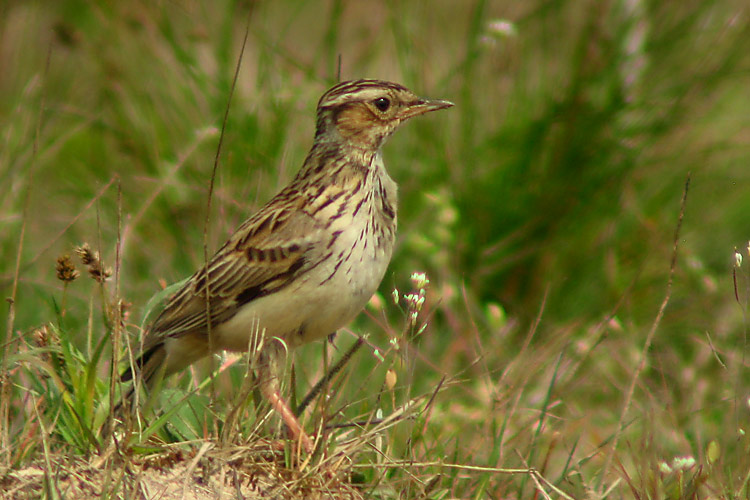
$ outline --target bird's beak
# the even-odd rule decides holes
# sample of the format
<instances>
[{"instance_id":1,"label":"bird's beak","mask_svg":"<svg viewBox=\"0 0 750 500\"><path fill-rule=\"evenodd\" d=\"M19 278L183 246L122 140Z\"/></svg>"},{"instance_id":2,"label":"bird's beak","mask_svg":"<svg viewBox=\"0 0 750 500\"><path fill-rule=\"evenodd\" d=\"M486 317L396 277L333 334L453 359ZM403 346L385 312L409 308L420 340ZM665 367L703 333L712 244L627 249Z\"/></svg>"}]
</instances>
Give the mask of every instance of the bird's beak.
<instances>
[{"instance_id":1,"label":"bird's beak","mask_svg":"<svg viewBox=\"0 0 750 500\"><path fill-rule=\"evenodd\" d=\"M429 112L447 108L454 106L452 102L441 100L431 100L421 99L407 106L400 114L399 119L404 120Z\"/></svg>"}]
</instances>

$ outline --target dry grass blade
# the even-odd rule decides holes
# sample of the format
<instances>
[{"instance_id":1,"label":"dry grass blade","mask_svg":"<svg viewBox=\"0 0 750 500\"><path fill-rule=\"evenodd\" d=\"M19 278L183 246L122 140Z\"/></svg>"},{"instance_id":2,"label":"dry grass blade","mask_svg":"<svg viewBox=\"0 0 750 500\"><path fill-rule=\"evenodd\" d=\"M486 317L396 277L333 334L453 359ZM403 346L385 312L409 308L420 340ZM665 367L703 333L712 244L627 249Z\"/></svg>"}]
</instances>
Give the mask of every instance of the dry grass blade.
<instances>
[{"instance_id":1,"label":"dry grass blade","mask_svg":"<svg viewBox=\"0 0 750 500\"><path fill-rule=\"evenodd\" d=\"M221 156L222 148L223 143L232 100L237 83L250 29L250 22L252 15L252 8L248 12L243 40L238 57L232 82L227 100L215 156L209 183L207 198L206 214L203 233L203 244L204 272L208 271L209 258L208 237L211 218L211 211L215 182ZM206 315L209 319L211 315L210 297L211 295L210 281L207 280L205 296L206 298ZM209 347L209 351L213 352L212 326L211 321L207 321L207 332Z\"/></svg>"},{"instance_id":2,"label":"dry grass blade","mask_svg":"<svg viewBox=\"0 0 750 500\"><path fill-rule=\"evenodd\" d=\"M612 463L622 433L625 427L626 418L630 407L637 382L646 365L646 360L655 335L671 297L673 280L676 267L680 233L685 211L690 180L690 174L688 174L683 189L677 223L674 232L672 253L665 294L658 311L649 331L640 354L639 362L633 374L624 398L617 429L609 452L599 479L598 494L603 495L605 480Z\"/></svg>"},{"instance_id":3,"label":"dry grass blade","mask_svg":"<svg viewBox=\"0 0 750 500\"><path fill-rule=\"evenodd\" d=\"M6 378L7 368L6 363L10 341L13 337L16 309L15 311L22 260L34 175L37 165L40 135L44 114L46 95L46 82L51 60L52 45L50 41L47 50L45 65L41 81L41 94L36 122L32 147L32 153L23 196L20 233L16 250L16 256L10 296L6 299L9 305L8 316L6 326L5 346L0 346L0 454L3 458L2 462L5 466L10 466L10 453L11 445L8 434L10 414L10 403L8 399L10 393L9 382Z\"/></svg>"},{"instance_id":4,"label":"dry grass blade","mask_svg":"<svg viewBox=\"0 0 750 500\"><path fill-rule=\"evenodd\" d=\"M81 210L74 216L70 220L64 227L51 238L38 250L34 256L21 266L20 273L34 266L39 260L51 248L84 216L107 192L119 177L115 175L97 191L95 195L89 199ZM7 278L4 276L0 278L0 286L4 286L7 280L8 284L12 283L12 278Z\"/></svg>"},{"instance_id":5,"label":"dry grass blade","mask_svg":"<svg viewBox=\"0 0 750 500\"><path fill-rule=\"evenodd\" d=\"M331 368L329 368L322 378L314 385L300 403L295 412L295 413L298 418L317 395L318 395L323 388L349 361L354 354L361 348L364 343L364 339L359 336L357 340Z\"/></svg>"},{"instance_id":6,"label":"dry grass blade","mask_svg":"<svg viewBox=\"0 0 750 500\"><path fill-rule=\"evenodd\" d=\"M433 392L412 399L397 408L385 418L381 419L375 419L374 414L369 421L354 425L362 432L353 438L341 439L337 442L336 456L330 458L329 461L337 457L354 457L366 447L373 447L372 442L374 439L399 422L409 417L423 401L425 404L425 411L430 408L434 401L436 396L443 388L443 380L438 384ZM378 454L382 452L379 450L375 449Z\"/></svg>"}]
</instances>

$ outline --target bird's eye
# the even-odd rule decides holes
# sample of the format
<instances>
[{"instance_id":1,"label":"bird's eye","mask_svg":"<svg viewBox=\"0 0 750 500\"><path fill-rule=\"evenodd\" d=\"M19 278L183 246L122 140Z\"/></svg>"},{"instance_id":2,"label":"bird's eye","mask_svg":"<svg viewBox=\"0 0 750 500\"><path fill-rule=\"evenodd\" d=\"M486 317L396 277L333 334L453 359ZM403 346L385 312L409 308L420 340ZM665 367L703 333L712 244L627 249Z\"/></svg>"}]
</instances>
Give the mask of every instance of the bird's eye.
<instances>
[{"instance_id":1,"label":"bird's eye","mask_svg":"<svg viewBox=\"0 0 750 500\"><path fill-rule=\"evenodd\" d=\"M379 111L384 112L390 107L390 100L386 98L381 97L381 98L376 99L372 102Z\"/></svg>"}]
</instances>

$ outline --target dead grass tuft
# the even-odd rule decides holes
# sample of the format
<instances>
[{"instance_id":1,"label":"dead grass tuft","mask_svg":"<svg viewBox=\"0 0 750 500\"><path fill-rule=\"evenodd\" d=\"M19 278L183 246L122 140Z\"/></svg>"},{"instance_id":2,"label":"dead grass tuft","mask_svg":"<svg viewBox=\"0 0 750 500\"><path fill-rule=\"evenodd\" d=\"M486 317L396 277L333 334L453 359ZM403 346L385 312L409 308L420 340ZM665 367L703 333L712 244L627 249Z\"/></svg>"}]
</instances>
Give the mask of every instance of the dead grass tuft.
<instances>
[{"instance_id":1,"label":"dead grass tuft","mask_svg":"<svg viewBox=\"0 0 750 500\"><path fill-rule=\"evenodd\" d=\"M190 451L175 449L152 455L121 458L101 456L95 456L88 460L60 455L51 458L49 463L55 470L46 470L44 462L40 461L9 473L0 480L0 499L34 499L54 495L82 500L97 499L108 493L111 498L134 498L155 499L178 498L186 500L214 500L218 498L242 498L248 500L265 498L355 500L365 498L361 490L351 484L347 470L324 469L294 470L283 466L283 453L274 449L273 442L262 440L248 446L236 446L220 449L208 441Z\"/></svg>"}]
</instances>

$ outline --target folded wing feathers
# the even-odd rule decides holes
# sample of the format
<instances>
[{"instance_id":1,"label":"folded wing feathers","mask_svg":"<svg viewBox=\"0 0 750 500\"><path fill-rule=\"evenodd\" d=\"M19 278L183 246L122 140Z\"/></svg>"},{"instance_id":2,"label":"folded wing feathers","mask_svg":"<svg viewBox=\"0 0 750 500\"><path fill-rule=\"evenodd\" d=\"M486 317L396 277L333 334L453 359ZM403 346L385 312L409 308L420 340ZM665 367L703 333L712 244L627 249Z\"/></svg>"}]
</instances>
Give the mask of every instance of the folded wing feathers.
<instances>
[{"instance_id":1,"label":"folded wing feathers","mask_svg":"<svg viewBox=\"0 0 750 500\"><path fill-rule=\"evenodd\" d=\"M150 327L146 347L157 344L166 337L174 337L207 331L206 310L206 287L209 291L211 324L217 325L231 318L243 304L255 297L264 295L267 290L275 290L293 280L305 268L315 264L308 254L318 233L314 220L302 214L291 218L277 214L265 214L261 213L241 226L229 241L210 261L207 273L205 268L200 270L171 298L163 311ZM269 231L272 227L275 238L269 238Z\"/></svg>"}]
</instances>

